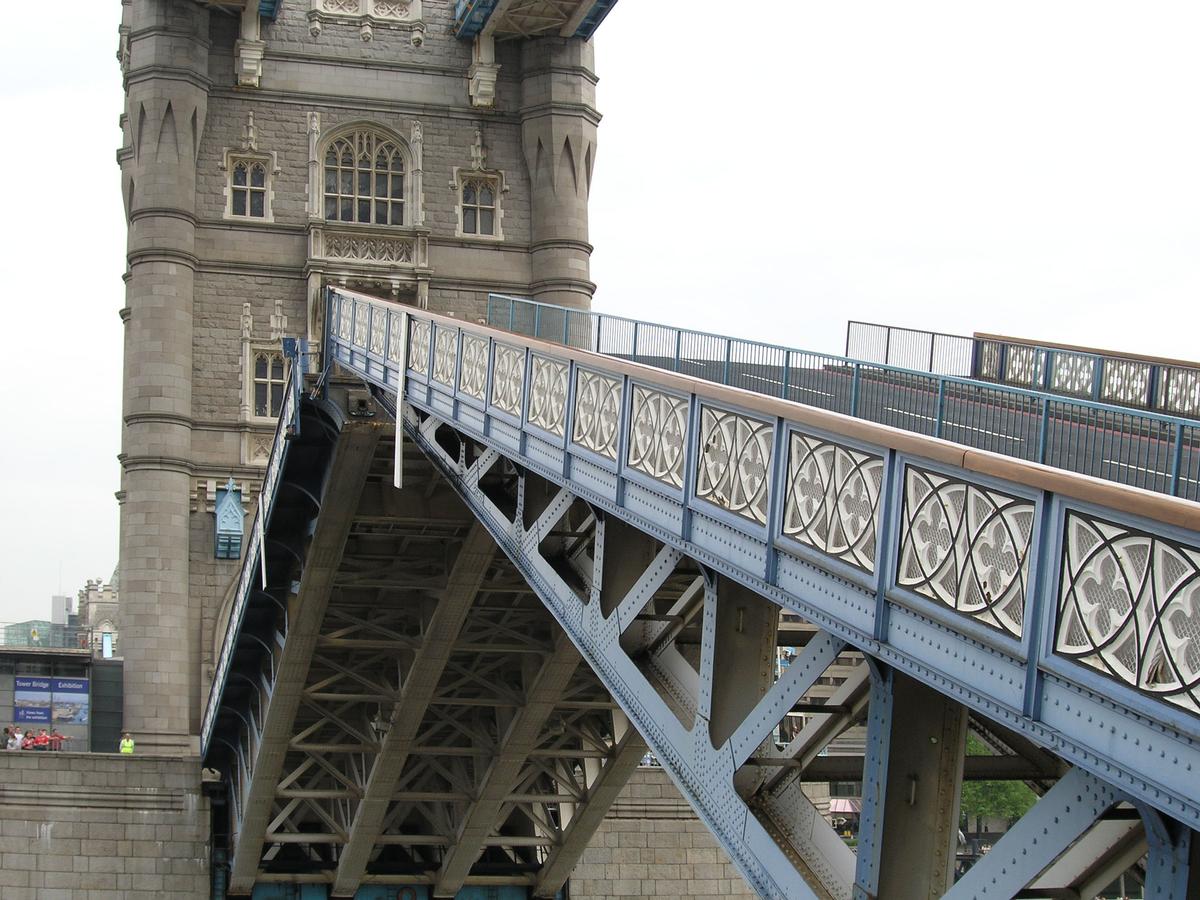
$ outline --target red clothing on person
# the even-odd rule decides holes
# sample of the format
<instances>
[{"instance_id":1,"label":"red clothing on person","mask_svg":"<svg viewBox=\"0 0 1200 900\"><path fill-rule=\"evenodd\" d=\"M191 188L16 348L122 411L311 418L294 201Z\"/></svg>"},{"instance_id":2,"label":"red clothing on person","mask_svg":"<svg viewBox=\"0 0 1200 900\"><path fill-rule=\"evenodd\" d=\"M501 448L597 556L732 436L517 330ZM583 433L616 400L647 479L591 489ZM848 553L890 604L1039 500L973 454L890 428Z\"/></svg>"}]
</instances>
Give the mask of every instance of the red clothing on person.
<instances>
[{"instance_id":1,"label":"red clothing on person","mask_svg":"<svg viewBox=\"0 0 1200 900\"><path fill-rule=\"evenodd\" d=\"M44 731L34 738L34 748L40 750L49 750L50 741L49 734L48 736Z\"/></svg>"}]
</instances>

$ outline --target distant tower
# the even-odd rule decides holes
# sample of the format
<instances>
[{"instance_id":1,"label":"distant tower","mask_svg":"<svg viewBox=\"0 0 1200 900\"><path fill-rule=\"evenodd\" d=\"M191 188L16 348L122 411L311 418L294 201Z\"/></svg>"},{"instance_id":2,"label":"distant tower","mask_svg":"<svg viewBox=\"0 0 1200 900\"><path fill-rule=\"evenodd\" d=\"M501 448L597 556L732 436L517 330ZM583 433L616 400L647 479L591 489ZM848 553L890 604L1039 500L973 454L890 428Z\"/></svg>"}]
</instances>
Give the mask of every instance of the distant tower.
<instances>
[{"instance_id":1,"label":"distant tower","mask_svg":"<svg viewBox=\"0 0 1200 900\"><path fill-rule=\"evenodd\" d=\"M561 17L522 18L520 11L458 22L454 0L252 0L211 4L186 0L122 0L120 58L127 89L120 160L128 239L122 453L120 571L126 727L137 734L139 753L192 750L240 560L218 549L213 527L217 498L232 477L245 508L252 512L287 375L278 341L285 335L321 336L321 287L336 283L471 319L483 318L490 290L585 308L591 302L587 208L598 126L589 36L609 2L559 3Z\"/></svg>"}]
</instances>

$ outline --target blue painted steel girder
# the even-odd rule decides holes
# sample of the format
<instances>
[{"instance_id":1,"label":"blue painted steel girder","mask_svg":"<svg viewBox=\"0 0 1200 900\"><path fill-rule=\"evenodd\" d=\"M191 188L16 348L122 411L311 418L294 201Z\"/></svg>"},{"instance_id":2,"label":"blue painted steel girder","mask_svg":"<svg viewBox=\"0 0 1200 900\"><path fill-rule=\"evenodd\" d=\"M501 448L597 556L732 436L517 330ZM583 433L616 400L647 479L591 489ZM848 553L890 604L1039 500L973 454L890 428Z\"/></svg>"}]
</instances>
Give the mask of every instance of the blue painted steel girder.
<instances>
[{"instance_id":1,"label":"blue painted steel girder","mask_svg":"<svg viewBox=\"0 0 1200 900\"><path fill-rule=\"evenodd\" d=\"M499 0L457 0L455 7L455 36L461 39L473 39L479 35L499 5ZM603 20L616 4L617 0L577 0L588 8L575 32L570 36L586 40L591 38Z\"/></svg>"},{"instance_id":2,"label":"blue painted steel girder","mask_svg":"<svg viewBox=\"0 0 1200 900\"><path fill-rule=\"evenodd\" d=\"M476 37L497 5L498 0L457 0L455 7L455 35L460 38L469 39Z\"/></svg>"}]
</instances>

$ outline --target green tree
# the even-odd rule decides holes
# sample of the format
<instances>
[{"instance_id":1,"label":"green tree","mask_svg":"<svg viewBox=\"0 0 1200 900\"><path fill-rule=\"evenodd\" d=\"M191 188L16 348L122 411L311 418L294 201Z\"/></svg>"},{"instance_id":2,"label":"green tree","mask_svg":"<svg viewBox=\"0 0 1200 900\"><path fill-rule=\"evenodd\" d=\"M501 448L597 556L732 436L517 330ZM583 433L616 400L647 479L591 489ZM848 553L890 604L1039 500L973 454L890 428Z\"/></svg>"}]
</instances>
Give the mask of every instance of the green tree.
<instances>
[{"instance_id":1,"label":"green tree","mask_svg":"<svg viewBox=\"0 0 1200 900\"><path fill-rule=\"evenodd\" d=\"M968 825L973 819L976 832L982 831L982 819L989 817L1005 818L1010 825L1030 809L1037 799L1032 790L1022 781L964 781L961 798L961 812ZM968 735L967 756L991 755L987 747L976 736Z\"/></svg>"}]
</instances>

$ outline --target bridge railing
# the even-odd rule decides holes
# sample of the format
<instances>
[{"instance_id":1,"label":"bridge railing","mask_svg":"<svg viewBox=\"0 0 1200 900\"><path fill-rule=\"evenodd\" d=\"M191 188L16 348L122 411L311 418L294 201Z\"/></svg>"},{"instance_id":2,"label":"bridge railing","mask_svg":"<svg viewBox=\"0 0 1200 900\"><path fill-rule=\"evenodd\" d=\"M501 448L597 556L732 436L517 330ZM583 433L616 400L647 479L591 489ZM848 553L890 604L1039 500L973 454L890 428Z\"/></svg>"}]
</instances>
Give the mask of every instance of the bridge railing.
<instances>
[{"instance_id":1,"label":"bridge railing","mask_svg":"<svg viewBox=\"0 0 1200 900\"><path fill-rule=\"evenodd\" d=\"M291 361L283 402L262 483L253 524L243 553L241 570L233 605L224 635L203 717L201 732L201 754L207 753L220 705L220 699L226 683L249 600L257 582L264 577L262 542L273 511L290 442L284 437L299 434L300 393L305 367L305 356L289 350L285 340L285 352Z\"/></svg>"},{"instance_id":2,"label":"bridge railing","mask_svg":"<svg viewBox=\"0 0 1200 900\"><path fill-rule=\"evenodd\" d=\"M949 334L852 320L847 323L845 356L908 369L961 377L974 377L975 341L968 336Z\"/></svg>"},{"instance_id":3,"label":"bridge railing","mask_svg":"<svg viewBox=\"0 0 1200 900\"><path fill-rule=\"evenodd\" d=\"M1200 499L1200 424L1194 420L1120 407L1056 394L724 336L494 294L489 296L487 322L491 326L860 418L909 431L1187 499Z\"/></svg>"},{"instance_id":4,"label":"bridge railing","mask_svg":"<svg viewBox=\"0 0 1200 900\"><path fill-rule=\"evenodd\" d=\"M941 374L972 378L1125 407L1135 408L1200 419L1200 368L1181 362L1149 357L1104 353L1076 347L1047 345L989 334L955 335L852 320L847 324L846 355L853 358Z\"/></svg>"}]
</instances>

